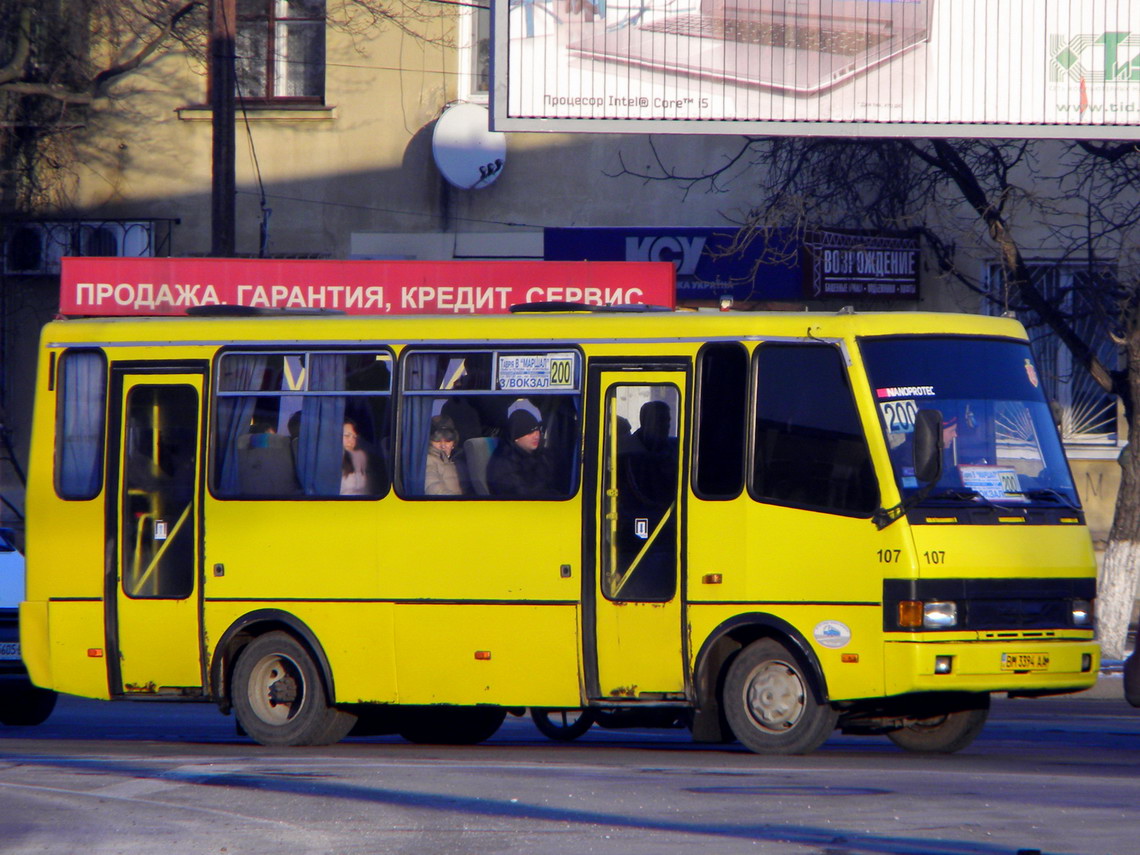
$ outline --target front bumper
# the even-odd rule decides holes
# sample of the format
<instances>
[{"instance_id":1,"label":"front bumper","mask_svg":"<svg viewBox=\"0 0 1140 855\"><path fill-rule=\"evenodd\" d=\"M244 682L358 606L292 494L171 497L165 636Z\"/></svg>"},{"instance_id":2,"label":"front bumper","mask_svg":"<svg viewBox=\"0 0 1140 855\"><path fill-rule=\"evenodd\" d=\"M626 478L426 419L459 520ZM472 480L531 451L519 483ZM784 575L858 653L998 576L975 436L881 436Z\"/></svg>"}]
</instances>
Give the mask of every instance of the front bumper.
<instances>
[{"instance_id":1,"label":"front bumper","mask_svg":"<svg viewBox=\"0 0 1140 855\"><path fill-rule=\"evenodd\" d=\"M1100 662L1100 648L1093 640L1020 639L974 640L967 641L913 640L887 641L884 652L885 682L887 696L926 691L1037 693L1045 694L1079 691L1093 687L1097 679ZM1008 662L1015 654L1027 654L1017 660L1033 659L1033 668L1018 670L1003 668L1003 654ZM939 673L936 666L941 661L944 667L949 656L949 672Z\"/></svg>"}]
</instances>

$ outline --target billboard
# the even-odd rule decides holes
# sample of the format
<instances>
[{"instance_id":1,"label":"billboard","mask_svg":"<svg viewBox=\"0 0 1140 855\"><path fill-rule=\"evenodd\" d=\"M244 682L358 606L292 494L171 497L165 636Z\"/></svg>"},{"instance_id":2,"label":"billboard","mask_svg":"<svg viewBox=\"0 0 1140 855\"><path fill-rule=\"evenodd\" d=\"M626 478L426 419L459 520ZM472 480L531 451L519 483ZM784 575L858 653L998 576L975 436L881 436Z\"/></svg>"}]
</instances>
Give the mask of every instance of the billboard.
<instances>
[{"instance_id":1,"label":"billboard","mask_svg":"<svg viewBox=\"0 0 1140 855\"><path fill-rule=\"evenodd\" d=\"M520 0L494 0L492 123L498 131L589 131L881 136L1137 138L1140 126L1140 0Z\"/></svg>"},{"instance_id":2,"label":"billboard","mask_svg":"<svg viewBox=\"0 0 1140 855\"><path fill-rule=\"evenodd\" d=\"M75 316L182 315L192 308L220 306L270 310L323 311L360 315L417 314L492 314L509 312L513 305L544 302L583 303L596 306L638 304L675 307L674 266L667 263L504 261L382 261L202 258L142 258L74 257L61 260L60 313Z\"/></svg>"},{"instance_id":3,"label":"billboard","mask_svg":"<svg viewBox=\"0 0 1140 855\"><path fill-rule=\"evenodd\" d=\"M738 231L722 228L611 228L547 227L544 232L544 257L549 260L571 259L645 261L670 261L676 269L677 300L698 303L716 302L725 297L742 302L781 303L829 299L890 300L918 298L920 248L916 235L816 229L802 234L792 229L779 229L741 246Z\"/></svg>"}]
</instances>

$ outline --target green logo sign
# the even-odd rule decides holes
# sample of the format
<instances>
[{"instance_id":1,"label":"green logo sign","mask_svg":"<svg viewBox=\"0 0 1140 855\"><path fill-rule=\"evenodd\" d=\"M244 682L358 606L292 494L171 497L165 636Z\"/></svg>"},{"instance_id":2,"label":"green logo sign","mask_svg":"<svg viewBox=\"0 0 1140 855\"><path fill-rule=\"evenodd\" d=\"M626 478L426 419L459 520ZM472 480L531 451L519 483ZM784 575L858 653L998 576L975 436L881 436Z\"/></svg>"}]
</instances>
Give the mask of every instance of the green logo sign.
<instances>
[{"instance_id":1,"label":"green logo sign","mask_svg":"<svg viewBox=\"0 0 1140 855\"><path fill-rule=\"evenodd\" d=\"M1073 36L1051 35L1049 39L1049 51L1050 55L1049 76L1051 82L1061 83L1069 81L1090 83L1132 83L1140 81L1140 34L1125 32L1107 32L1100 34L1082 34Z\"/></svg>"}]
</instances>

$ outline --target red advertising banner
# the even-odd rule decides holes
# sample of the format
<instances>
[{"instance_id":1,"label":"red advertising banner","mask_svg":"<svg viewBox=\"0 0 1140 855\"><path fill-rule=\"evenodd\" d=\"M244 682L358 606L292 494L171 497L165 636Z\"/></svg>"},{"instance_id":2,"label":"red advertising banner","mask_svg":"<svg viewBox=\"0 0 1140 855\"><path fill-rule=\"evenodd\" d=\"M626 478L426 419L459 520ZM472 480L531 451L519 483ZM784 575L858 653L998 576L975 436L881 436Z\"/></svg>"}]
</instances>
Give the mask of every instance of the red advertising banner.
<instances>
[{"instance_id":1,"label":"red advertising banner","mask_svg":"<svg viewBox=\"0 0 1140 855\"><path fill-rule=\"evenodd\" d=\"M304 260L193 258L140 258L72 257L62 259L60 310L63 315L109 316L180 315L192 307L229 306L284 310L325 310L364 315L429 314L492 314L509 312L511 305L539 302L569 302L596 305L644 304L675 307L674 266L667 262L428 261Z\"/></svg>"}]
</instances>

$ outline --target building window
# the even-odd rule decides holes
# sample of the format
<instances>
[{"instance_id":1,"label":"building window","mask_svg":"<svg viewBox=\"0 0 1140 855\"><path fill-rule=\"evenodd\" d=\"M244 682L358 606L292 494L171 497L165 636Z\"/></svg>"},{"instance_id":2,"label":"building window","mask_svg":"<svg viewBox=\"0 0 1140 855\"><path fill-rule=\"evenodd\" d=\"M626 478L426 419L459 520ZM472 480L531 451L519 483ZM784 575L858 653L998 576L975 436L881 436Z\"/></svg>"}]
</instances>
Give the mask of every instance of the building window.
<instances>
[{"instance_id":1,"label":"building window","mask_svg":"<svg viewBox=\"0 0 1140 855\"><path fill-rule=\"evenodd\" d=\"M1036 314L1018 303L1014 294L1006 294L1001 269L995 265L990 270L991 311L994 315L1010 308L1027 328L1035 361L1048 397L1058 411L1063 442L1070 447L1118 447L1117 400L1096 382L1085 368L1075 361L1070 352L1048 326ZM1077 333L1088 343L1107 369L1117 370L1121 354L1105 326L1106 313L1097 306L1097 299L1111 300L1115 291L1110 270L1090 271L1087 266L1046 263L1029 264L1033 280L1046 300L1060 307Z\"/></svg>"},{"instance_id":2,"label":"building window","mask_svg":"<svg viewBox=\"0 0 1140 855\"><path fill-rule=\"evenodd\" d=\"M325 0L237 0L236 72L239 98L248 101L288 101L323 103L325 72Z\"/></svg>"},{"instance_id":3,"label":"building window","mask_svg":"<svg viewBox=\"0 0 1140 855\"><path fill-rule=\"evenodd\" d=\"M490 0L476 0L472 4L464 7L464 12L460 16L460 48L459 52L460 74L458 95L461 100L486 101L490 88L490 41L491 23Z\"/></svg>"}]
</instances>

